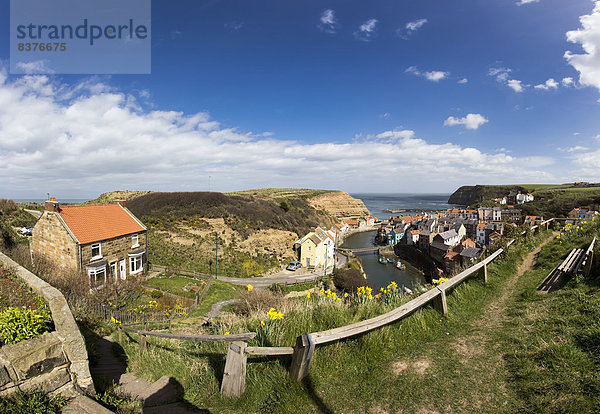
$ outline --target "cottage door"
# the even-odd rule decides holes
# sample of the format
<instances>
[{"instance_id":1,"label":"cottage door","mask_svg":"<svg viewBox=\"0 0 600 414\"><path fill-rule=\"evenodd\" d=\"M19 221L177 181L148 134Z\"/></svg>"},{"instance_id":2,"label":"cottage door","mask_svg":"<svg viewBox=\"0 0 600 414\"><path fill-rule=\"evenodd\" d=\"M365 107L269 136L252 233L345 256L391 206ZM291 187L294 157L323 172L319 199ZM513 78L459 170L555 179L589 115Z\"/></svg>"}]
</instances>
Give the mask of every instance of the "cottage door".
<instances>
[{"instance_id":1,"label":"cottage door","mask_svg":"<svg viewBox=\"0 0 600 414\"><path fill-rule=\"evenodd\" d=\"M124 259L122 260L121 260L119 264L120 274L120 278L123 280L127 279L126 278L126 260Z\"/></svg>"}]
</instances>

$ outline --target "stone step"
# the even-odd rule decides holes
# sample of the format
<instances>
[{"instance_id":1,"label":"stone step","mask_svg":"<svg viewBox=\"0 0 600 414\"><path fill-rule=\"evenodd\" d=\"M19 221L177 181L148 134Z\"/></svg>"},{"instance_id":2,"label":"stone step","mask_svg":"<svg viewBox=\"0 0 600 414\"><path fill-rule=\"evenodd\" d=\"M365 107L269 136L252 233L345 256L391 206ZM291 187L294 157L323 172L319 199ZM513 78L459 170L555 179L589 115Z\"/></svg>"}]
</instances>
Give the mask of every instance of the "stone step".
<instances>
[{"instance_id":1,"label":"stone step","mask_svg":"<svg viewBox=\"0 0 600 414\"><path fill-rule=\"evenodd\" d=\"M83 395L79 395L67 404L62 410L61 413L66 414L112 414L112 412L95 401ZM164 412L170 412L169 410Z\"/></svg>"},{"instance_id":2,"label":"stone step","mask_svg":"<svg viewBox=\"0 0 600 414\"><path fill-rule=\"evenodd\" d=\"M121 376L122 383L116 390L117 392L128 395L132 398L142 401L144 406L147 406L170 403L177 399L177 388L168 376L164 376L150 385L144 378L137 378L131 374L125 374Z\"/></svg>"}]
</instances>

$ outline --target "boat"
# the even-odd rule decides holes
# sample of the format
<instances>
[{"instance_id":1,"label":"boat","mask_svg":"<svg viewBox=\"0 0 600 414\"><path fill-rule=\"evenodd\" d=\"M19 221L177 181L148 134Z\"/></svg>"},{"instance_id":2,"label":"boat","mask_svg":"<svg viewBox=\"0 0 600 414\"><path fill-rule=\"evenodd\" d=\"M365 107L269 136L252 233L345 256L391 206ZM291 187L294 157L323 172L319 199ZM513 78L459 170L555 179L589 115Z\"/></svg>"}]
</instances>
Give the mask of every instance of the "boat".
<instances>
[{"instance_id":1,"label":"boat","mask_svg":"<svg viewBox=\"0 0 600 414\"><path fill-rule=\"evenodd\" d=\"M402 264L399 260L396 265L396 267L400 270L405 270L406 268L406 267L403 263Z\"/></svg>"},{"instance_id":2,"label":"boat","mask_svg":"<svg viewBox=\"0 0 600 414\"><path fill-rule=\"evenodd\" d=\"M387 260L385 258L381 257L378 259L379 263L383 264L387 264Z\"/></svg>"},{"instance_id":3,"label":"boat","mask_svg":"<svg viewBox=\"0 0 600 414\"><path fill-rule=\"evenodd\" d=\"M393 265L394 261L394 260L390 258L388 258L387 261L388 263L392 263Z\"/></svg>"}]
</instances>

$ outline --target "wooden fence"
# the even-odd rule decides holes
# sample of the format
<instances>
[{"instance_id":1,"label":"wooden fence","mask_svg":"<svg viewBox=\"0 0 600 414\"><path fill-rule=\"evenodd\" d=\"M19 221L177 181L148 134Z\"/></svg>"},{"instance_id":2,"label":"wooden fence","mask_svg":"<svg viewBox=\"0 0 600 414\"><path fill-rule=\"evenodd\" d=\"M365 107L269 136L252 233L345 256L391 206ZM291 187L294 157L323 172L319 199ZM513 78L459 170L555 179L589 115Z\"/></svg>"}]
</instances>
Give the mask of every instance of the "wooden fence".
<instances>
[{"instance_id":1,"label":"wooden fence","mask_svg":"<svg viewBox=\"0 0 600 414\"><path fill-rule=\"evenodd\" d=\"M150 323L160 323L165 321L144 321L144 330L135 329L130 326L137 324L124 324L118 325L118 336L119 342L122 342L122 332L125 331L138 335L138 340L140 352L145 352L147 348L147 336L201 342L229 342L229 344L221 387L221 393L227 397L236 397L241 395L245 389L246 366L247 354L247 342L256 336L256 332L226 335L191 335L175 334L168 332L161 332L148 330ZM172 327L171 320L168 320L169 328L170 331Z\"/></svg>"}]
</instances>

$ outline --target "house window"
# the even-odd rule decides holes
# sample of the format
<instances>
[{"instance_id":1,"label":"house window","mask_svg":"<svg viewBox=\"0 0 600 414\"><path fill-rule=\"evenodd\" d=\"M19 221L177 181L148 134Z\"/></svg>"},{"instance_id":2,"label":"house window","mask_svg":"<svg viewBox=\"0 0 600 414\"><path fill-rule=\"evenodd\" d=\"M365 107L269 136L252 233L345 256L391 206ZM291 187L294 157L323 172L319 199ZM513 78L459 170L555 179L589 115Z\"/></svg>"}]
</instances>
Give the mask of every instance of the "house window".
<instances>
[{"instance_id":1,"label":"house window","mask_svg":"<svg viewBox=\"0 0 600 414\"><path fill-rule=\"evenodd\" d=\"M129 254L129 261L130 273L131 275L139 273L143 271L143 262L142 258L144 253L143 251L138 253L133 254Z\"/></svg>"},{"instance_id":2,"label":"house window","mask_svg":"<svg viewBox=\"0 0 600 414\"><path fill-rule=\"evenodd\" d=\"M139 247L139 236L140 235L136 234L132 236L132 248L136 248Z\"/></svg>"},{"instance_id":3,"label":"house window","mask_svg":"<svg viewBox=\"0 0 600 414\"><path fill-rule=\"evenodd\" d=\"M90 286L93 288L98 288L104 286L106 282L106 266L104 263L103 265L94 267L89 267L87 268L90 281Z\"/></svg>"},{"instance_id":4,"label":"house window","mask_svg":"<svg viewBox=\"0 0 600 414\"><path fill-rule=\"evenodd\" d=\"M115 281L115 283L118 277L117 270L117 262L112 262L110 265L110 266L111 275L114 277Z\"/></svg>"},{"instance_id":5,"label":"house window","mask_svg":"<svg viewBox=\"0 0 600 414\"><path fill-rule=\"evenodd\" d=\"M96 243L91 245L91 250L92 260L98 259L102 258L101 251L101 245L100 243Z\"/></svg>"}]
</instances>

